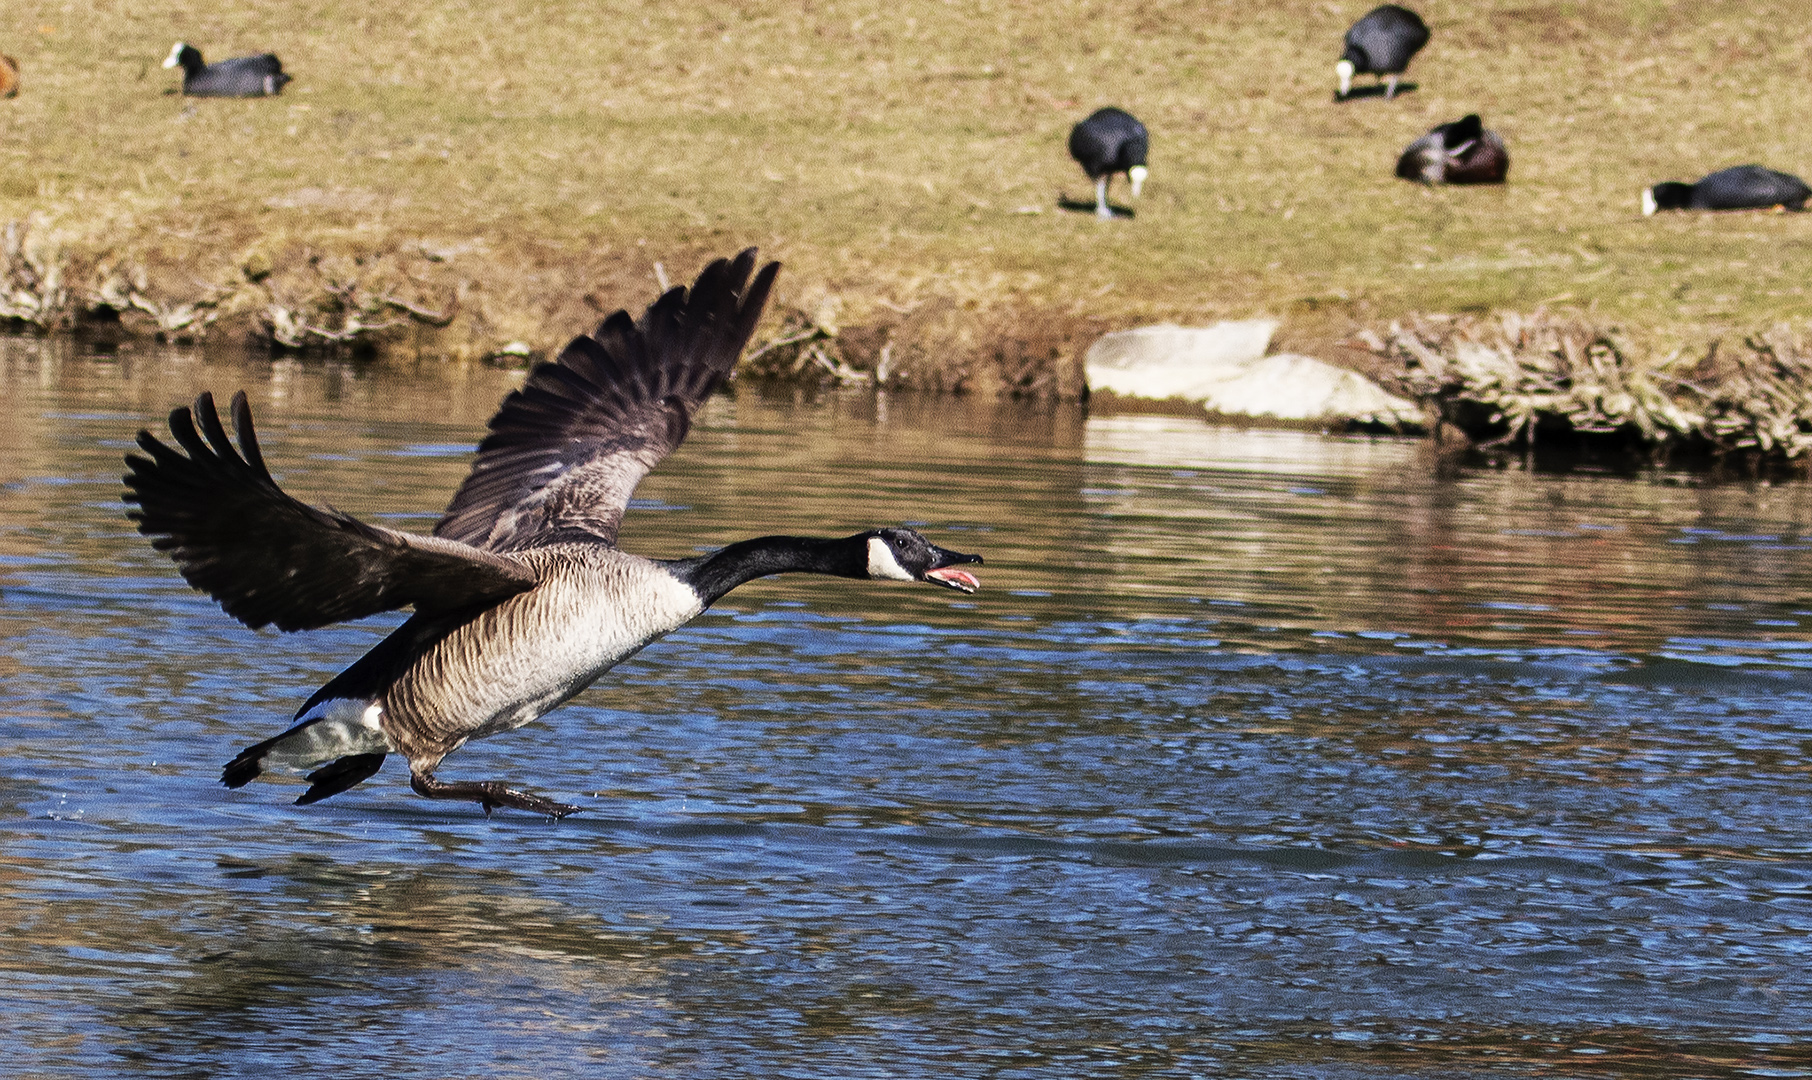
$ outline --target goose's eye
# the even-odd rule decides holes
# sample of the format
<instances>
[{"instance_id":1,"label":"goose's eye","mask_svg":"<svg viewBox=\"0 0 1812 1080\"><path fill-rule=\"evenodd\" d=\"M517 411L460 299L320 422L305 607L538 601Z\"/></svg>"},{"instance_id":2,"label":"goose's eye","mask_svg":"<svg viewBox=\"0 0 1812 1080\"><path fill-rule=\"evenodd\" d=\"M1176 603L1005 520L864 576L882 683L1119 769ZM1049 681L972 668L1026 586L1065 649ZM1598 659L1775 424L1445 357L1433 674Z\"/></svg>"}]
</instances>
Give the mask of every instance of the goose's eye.
<instances>
[{"instance_id":1,"label":"goose's eye","mask_svg":"<svg viewBox=\"0 0 1812 1080\"><path fill-rule=\"evenodd\" d=\"M894 542L896 547L904 551L907 546L906 542L903 537L895 537Z\"/></svg>"}]
</instances>

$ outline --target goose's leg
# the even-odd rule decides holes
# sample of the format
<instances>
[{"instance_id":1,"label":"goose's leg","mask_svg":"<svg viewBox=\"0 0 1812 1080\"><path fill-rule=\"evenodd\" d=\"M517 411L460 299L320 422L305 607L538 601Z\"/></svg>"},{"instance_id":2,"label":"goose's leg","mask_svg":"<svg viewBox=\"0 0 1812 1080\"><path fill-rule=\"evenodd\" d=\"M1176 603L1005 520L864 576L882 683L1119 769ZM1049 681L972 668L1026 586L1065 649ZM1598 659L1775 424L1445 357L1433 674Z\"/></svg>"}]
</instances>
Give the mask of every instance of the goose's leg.
<instances>
[{"instance_id":1,"label":"goose's leg","mask_svg":"<svg viewBox=\"0 0 1812 1080\"><path fill-rule=\"evenodd\" d=\"M1099 218L1111 219L1113 214L1107 203L1107 191L1109 182L1112 174L1107 174L1097 179L1096 187L1097 201L1096 213Z\"/></svg>"},{"instance_id":2,"label":"goose's leg","mask_svg":"<svg viewBox=\"0 0 1812 1080\"><path fill-rule=\"evenodd\" d=\"M583 809L506 787L502 782L469 782L447 783L439 781L430 773L412 773L411 786L416 793L427 798L478 802L487 814L499 806L506 806L543 814L556 820Z\"/></svg>"},{"instance_id":3,"label":"goose's leg","mask_svg":"<svg viewBox=\"0 0 1812 1080\"><path fill-rule=\"evenodd\" d=\"M1393 99L1397 88L1397 76L1393 74L1386 77L1386 85L1387 91L1386 96L1387 100Z\"/></svg>"}]
</instances>

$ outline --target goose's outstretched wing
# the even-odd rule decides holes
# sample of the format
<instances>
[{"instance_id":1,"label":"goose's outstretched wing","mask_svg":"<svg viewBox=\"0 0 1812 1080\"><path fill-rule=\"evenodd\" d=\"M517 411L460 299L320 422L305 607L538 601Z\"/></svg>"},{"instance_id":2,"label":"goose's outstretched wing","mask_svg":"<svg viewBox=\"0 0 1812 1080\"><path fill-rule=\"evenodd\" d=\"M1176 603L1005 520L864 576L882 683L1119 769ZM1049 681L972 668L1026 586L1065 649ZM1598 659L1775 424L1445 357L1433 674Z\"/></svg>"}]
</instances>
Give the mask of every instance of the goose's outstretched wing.
<instances>
[{"instance_id":1,"label":"goose's outstretched wing","mask_svg":"<svg viewBox=\"0 0 1812 1080\"><path fill-rule=\"evenodd\" d=\"M336 511L308 506L281 491L261 458L245 394L236 394L230 406L240 448L227 437L210 394L203 393L192 407L172 411L169 429L186 456L142 430L136 440L147 456L127 454L126 501L137 505L130 515L157 549L169 552L187 581L216 599L228 613L254 629L271 623L285 631L309 629L414 604L418 611L443 611L492 604L535 586L536 572L515 560L444 539L411 535L366 524Z\"/></svg>"},{"instance_id":2,"label":"goose's outstretched wing","mask_svg":"<svg viewBox=\"0 0 1812 1080\"><path fill-rule=\"evenodd\" d=\"M621 518L639 481L685 439L694 412L731 371L756 326L779 266L771 262L750 280L756 254L751 248L732 260L717 260L704 269L690 289L674 288L657 299L637 322L622 310L608 317L593 334L575 338L554 362L537 365L522 388L509 394L492 420L472 470L434 530L436 536L494 551L518 550L568 538L615 543Z\"/></svg>"}]
</instances>

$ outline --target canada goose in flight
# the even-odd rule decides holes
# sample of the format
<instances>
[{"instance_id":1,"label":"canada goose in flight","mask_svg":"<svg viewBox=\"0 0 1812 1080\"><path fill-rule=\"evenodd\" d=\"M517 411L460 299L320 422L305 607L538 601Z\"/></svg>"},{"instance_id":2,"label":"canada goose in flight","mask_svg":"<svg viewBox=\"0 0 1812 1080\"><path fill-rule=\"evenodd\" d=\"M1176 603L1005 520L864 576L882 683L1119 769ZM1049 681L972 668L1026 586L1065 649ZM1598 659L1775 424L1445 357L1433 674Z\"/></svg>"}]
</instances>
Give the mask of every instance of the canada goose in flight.
<instances>
[{"instance_id":1,"label":"canada goose in flight","mask_svg":"<svg viewBox=\"0 0 1812 1080\"><path fill-rule=\"evenodd\" d=\"M1136 198L1147 175L1148 133L1144 125L1130 114L1118 108L1108 107L1096 111L1073 128L1069 138L1069 152L1096 184L1096 215L1104 220L1115 216L1107 203L1107 189L1113 173L1124 172L1129 178L1132 194Z\"/></svg>"},{"instance_id":2,"label":"canada goose in flight","mask_svg":"<svg viewBox=\"0 0 1812 1080\"><path fill-rule=\"evenodd\" d=\"M247 97L276 95L292 77L282 71L281 63L274 53L240 57L205 64L199 49L179 40L163 64L164 69L183 68L182 94L189 96Z\"/></svg>"},{"instance_id":3,"label":"canada goose in flight","mask_svg":"<svg viewBox=\"0 0 1812 1080\"><path fill-rule=\"evenodd\" d=\"M1642 211L1649 216L1660 210L1690 209L1697 210L1724 210L1763 209L1778 206L1795 211L1803 210L1812 190L1797 176L1752 164L1724 169L1710 174L1691 184L1670 181L1657 184L1642 192Z\"/></svg>"},{"instance_id":4,"label":"canada goose in flight","mask_svg":"<svg viewBox=\"0 0 1812 1080\"><path fill-rule=\"evenodd\" d=\"M1343 100L1351 96L1351 81L1354 74L1370 74L1385 77L1387 100L1395 96L1399 75L1406 70L1412 58L1429 41L1430 33L1425 23L1416 13L1395 4L1385 4L1373 10L1353 24L1345 36L1343 56L1336 66L1338 82L1337 99Z\"/></svg>"},{"instance_id":5,"label":"canada goose in flight","mask_svg":"<svg viewBox=\"0 0 1812 1080\"><path fill-rule=\"evenodd\" d=\"M1510 162L1507 148L1496 132L1484 128L1478 114L1470 114L1459 120L1439 125L1407 147L1399 159L1395 172L1398 177L1430 184L1496 184L1505 182Z\"/></svg>"},{"instance_id":6,"label":"canada goose in flight","mask_svg":"<svg viewBox=\"0 0 1812 1080\"><path fill-rule=\"evenodd\" d=\"M692 287L669 289L636 322L621 310L533 371L493 416L470 473L429 537L397 532L302 503L279 489L262 460L244 393L231 401L236 449L207 394L171 414L169 429L186 456L141 430L125 481L139 530L172 556L185 578L249 627L298 631L413 605L414 613L401 627L305 701L289 730L240 752L223 770L223 783L235 789L272 770L305 771L312 786L296 801L304 805L334 795L375 774L390 752L408 757L413 790L425 797L521 808L558 818L578 809L495 782L443 782L434 775L443 758L468 741L521 727L570 699L623 659L690 621L731 590L758 577L789 572L933 583L972 593L980 583L960 566L983 559L937 547L909 528L882 528L839 539L762 536L693 558L655 561L617 548L618 525L638 482L683 441L695 412L733 368L760 315L779 266L771 262L750 280L755 251L706 266Z\"/></svg>"}]
</instances>

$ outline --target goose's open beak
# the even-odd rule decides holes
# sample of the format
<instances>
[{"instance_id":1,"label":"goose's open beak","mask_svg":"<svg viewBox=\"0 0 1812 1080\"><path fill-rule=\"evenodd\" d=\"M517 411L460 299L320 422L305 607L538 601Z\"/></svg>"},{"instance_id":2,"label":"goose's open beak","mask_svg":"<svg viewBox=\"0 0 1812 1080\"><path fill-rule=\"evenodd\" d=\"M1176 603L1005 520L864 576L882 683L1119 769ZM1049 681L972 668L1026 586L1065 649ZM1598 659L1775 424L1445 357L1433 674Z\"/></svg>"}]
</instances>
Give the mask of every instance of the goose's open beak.
<instances>
[{"instance_id":1,"label":"goose's open beak","mask_svg":"<svg viewBox=\"0 0 1812 1080\"><path fill-rule=\"evenodd\" d=\"M926 580L967 593L974 593L979 587L979 580L971 574L955 567L965 564L983 564L983 559L980 555L966 554L933 546L936 557L933 567L927 570L924 576Z\"/></svg>"}]
</instances>

